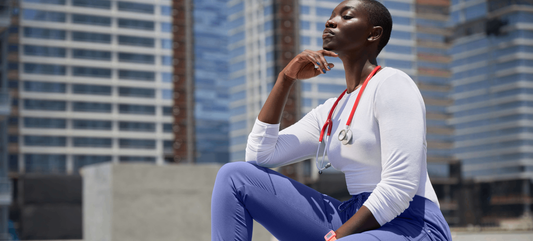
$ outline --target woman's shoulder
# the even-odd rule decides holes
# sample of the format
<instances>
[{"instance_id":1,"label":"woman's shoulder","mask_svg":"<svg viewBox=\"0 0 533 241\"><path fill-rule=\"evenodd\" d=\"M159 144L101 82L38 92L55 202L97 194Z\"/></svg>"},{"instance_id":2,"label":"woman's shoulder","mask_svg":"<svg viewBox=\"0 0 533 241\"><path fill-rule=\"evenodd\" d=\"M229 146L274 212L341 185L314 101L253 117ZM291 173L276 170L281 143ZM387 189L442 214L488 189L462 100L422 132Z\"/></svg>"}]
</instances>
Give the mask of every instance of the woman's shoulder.
<instances>
[{"instance_id":1,"label":"woman's shoulder","mask_svg":"<svg viewBox=\"0 0 533 241\"><path fill-rule=\"evenodd\" d=\"M390 67L386 67L382 69L383 70L377 73L380 74L375 76L379 78L377 78L375 83L376 85L376 91L383 91L390 90L395 91L406 90L414 90L419 91L417 86L413 79L409 75L403 71L395 68Z\"/></svg>"}]
</instances>

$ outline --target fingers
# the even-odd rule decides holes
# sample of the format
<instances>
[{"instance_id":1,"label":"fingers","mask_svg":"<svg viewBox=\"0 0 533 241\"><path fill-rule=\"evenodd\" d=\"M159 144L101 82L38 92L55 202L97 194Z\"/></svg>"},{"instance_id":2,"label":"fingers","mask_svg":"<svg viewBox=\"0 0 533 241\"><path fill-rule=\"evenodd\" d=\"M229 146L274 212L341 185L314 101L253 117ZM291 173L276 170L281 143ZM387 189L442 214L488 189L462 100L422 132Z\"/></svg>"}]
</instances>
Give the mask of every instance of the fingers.
<instances>
[{"instance_id":1,"label":"fingers","mask_svg":"<svg viewBox=\"0 0 533 241\"><path fill-rule=\"evenodd\" d=\"M317 69L319 75L319 73L326 74L326 72L331 70L331 69L334 65L327 62L325 58L325 56L335 57L339 56L335 53L330 51L322 50L318 50L320 51L307 51L306 50L309 61L310 61L315 65L315 69Z\"/></svg>"}]
</instances>

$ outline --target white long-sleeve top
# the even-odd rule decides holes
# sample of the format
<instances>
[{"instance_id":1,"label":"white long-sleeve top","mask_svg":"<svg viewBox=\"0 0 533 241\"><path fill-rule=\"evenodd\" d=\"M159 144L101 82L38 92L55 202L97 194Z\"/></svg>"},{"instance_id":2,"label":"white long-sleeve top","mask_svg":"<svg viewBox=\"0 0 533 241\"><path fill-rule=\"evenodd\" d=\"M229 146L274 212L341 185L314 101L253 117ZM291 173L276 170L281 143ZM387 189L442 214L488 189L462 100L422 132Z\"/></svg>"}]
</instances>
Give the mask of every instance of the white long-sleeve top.
<instances>
[{"instance_id":1,"label":"white long-sleeve top","mask_svg":"<svg viewBox=\"0 0 533 241\"><path fill-rule=\"evenodd\" d=\"M363 93L350 126L353 135L351 144L343 145L338 139L338 133L344 129L360 88L346 95L340 100L332 117L332 134L325 144L328 148L328 159L334 168L344 172L349 193L355 195L364 192L372 192L364 204L372 213L381 226L403 213L415 195L424 197L439 205L438 200L427 173L426 150L426 132L425 107L421 94L413 80L405 73L394 68L386 67L377 73L369 82ZM256 161L259 166L276 167L292 163L315 156L318 147L320 132L334 103L337 98L331 98L308 113L293 125L279 132L279 124L268 124L257 120L249 136L246 151L246 161Z\"/></svg>"}]
</instances>

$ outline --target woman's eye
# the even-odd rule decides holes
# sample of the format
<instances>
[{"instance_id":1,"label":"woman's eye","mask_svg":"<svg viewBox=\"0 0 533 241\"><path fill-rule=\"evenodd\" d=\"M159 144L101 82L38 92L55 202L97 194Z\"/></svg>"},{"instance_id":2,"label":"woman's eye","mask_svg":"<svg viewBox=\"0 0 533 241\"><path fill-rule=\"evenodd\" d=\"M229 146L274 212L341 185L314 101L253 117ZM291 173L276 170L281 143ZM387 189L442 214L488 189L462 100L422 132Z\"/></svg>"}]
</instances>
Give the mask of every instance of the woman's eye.
<instances>
[{"instance_id":1,"label":"woman's eye","mask_svg":"<svg viewBox=\"0 0 533 241\"><path fill-rule=\"evenodd\" d=\"M342 18L348 20L346 19L351 19L354 17L346 15L344 16L342 16Z\"/></svg>"}]
</instances>

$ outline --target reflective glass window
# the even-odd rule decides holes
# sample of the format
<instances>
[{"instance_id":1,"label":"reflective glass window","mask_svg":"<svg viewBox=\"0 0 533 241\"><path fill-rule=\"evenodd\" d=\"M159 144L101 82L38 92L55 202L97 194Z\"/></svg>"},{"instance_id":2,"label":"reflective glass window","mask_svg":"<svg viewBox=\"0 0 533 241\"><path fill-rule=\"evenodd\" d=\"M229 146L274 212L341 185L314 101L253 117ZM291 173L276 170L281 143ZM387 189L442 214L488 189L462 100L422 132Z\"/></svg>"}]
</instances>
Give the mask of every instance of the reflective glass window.
<instances>
[{"instance_id":1,"label":"reflective glass window","mask_svg":"<svg viewBox=\"0 0 533 241\"><path fill-rule=\"evenodd\" d=\"M168 32L168 33L172 32L172 24L167 22L161 22L161 31L164 32Z\"/></svg>"},{"instance_id":2,"label":"reflective glass window","mask_svg":"<svg viewBox=\"0 0 533 241\"><path fill-rule=\"evenodd\" d=\"M156 141L151 139L128 139L123 138L119 139L119 146L120 148L131 149L155 149L156 147Z\"/></svg>"},{"instance_id":3,"label":"reflective glass window","mask_svg":"<svg viewBox=\"0 0 533 241\"><path fill-rule=\"evenodd\" d=\"M35 110L56 111L65 111L66 109L66 102L64 101L47 100L33 99L24 99L24 108L28 110Z\"/></svg>"},{"instance_id":4,"label":"reflective glass window","mask_svg":"<svg viewBox=\"0 0 533 241\"><path fill-rule=\"evenodd\" d=\"M316 7L316 14L319 16L326 16L328 17L332 15L332 11L333 9L328 8Z\"/></svg>"},{"instance_id":5,"label":"reflective glass window","mask_svg":"<svg viewBox=\"0 0 533 241\"><path fill-rule=\"evenodd\" d=\"M112 156L108 155L74 155L73 158L74 166L74 170L78 170L81 168L85 166L99 163L110 162L112 161Z\"/></svg>"},{"instance_id":6,"label":"reflective glass window","mask_svg":"<svg viewBox=\"0 0 533 241\"><path fill-rule=\"evenodd\" d=\"M172 116L172 107L167 106L163 106L162 108L162 112L164 116Z\"/></svg>"},{"instance_id":7,"label":"reflective glass window","mask_svg":"<svg viewBox=\"0 0 533 241\"><path fill-rule=\"evenodd\" d=\"M111 35L109 34L93 33L89 32L85 32L73 31L72 34L72 40L75 41L85 42L102 43L111 43Z\"/></svg>"},{"instance_id":8,"label":"reflective glass window","mask_svg":"<svg viewBox=\"0 0 533 241\"><path fill-rule=\"evenodd\" d=\"M72 14L72 22L76 24L99 25L97 26L111 26L111 18L107 17L98 16L90 15L76 14Z\"/></svg>"},{"instance_id":9,"label":"reflective glass window","mask_svg":"<svg viewBox=\"0 0 533 241\"><path fill-rule=\"evenodd\" d=\"M110 61L112 55L110 51L100 51L96 50L80 49L72 49L72 57L75 58L83 59L98 60L106 60Z\"/></svg>"},{"instance_id":10,"label":"reflective glass window","mask_svg":"<svg viewBox=\"0 0 533 241\"><path fill-rule=\"evenodd\" d=\"M61 22L65 22L66 20L66 14L62 12L45 11L41 10L29 9L24 9L23 12L23 18L26 20L40 21Z\"/></svg>"},{"instance_id":11,"label":"reflective glass window","mask_svg":"<svg viewBox=\"0 0 533 241\"><path fill-rule=\"evenodd\" d=\"M129 19L119 18L118 21L118 26L121 28L137 29L142 30L154 30L154 26L155 26L153 21L148 21L133 19Z\"/></svg>"},{"instance_id":12,"label":"reflective glass window","mask_svg":"<svg viewBox=\"0 0 533 241\"><path fill-rule=\"evenodd\" d=\"M155 59L154 55L146 54L129 53L119 52L118 54L118 58L120 62L138 63L147 64L155 64Z\"/></svg>"},{"instance_id":13,"label":"reflective glass window","mask_svg":"<svg viewBox=\"0 0 533 241\"><path fill-rule=\"evenodd\" d=\"M66 1L67 0L23 0L24 2L33 3L50 4L65 5Z\"/></svg>"},{"instance_id":14,"label":"reflective glass window","mask_svg":"<svg viewBox=\"0 0 533 241\"><path fill-rule=\"evenodd\" d=\"M72 69L72 75L75 76L91 77L98 78L111 78L111 73L112 75L111 69L103 68L95 68L87 67L73 66Z\"/></svg>"},{"instance_id":15,"label":"reflective glass window","mask_svg":"<svg viewBox=\"0 0 533 241\"><path fill-rule=\"evenodd\" d=\"M72 102L72 110L76 112L92 112L107 113L111 113L112 111L112 105L109 103L89 102Z\"/></svg>"},{"instance_id":16,"label":"reflective glass window","mask_svg":"<svg viewBox=\"0 0 533 241\"><path fill-rule=\"evenodd\" d=\"M411 11L412 4L402 2L390 1L382 1L383 5L389 9L394 10Z\"/></svg>"},{"instance_id":17,"label":"reflective glass window","mask_svg":"<svg viewBox=\"0 0 533 241\"><path fill-rule=\"evenodd\" d=\"M66 127L66 119L56 118L46 118L28 117L24 117L24 127L29 128L42 128L61 129L65 129Z\"/></svg>"},{"instance_id":18,"label":"reflective glass window","mask_svg":"<svg viewBox=\"0 0 533 241\"><path fill-rule=\"evenodd\" d=\"M171 66L172 66L173 60L172 61L172 56L161 56L162 61L162 65Z\"/></svg>"},{"instance_id":19,"label":"reflective glass window","mask_svg":"<svg viewBox=\"0 0 533 241\"><path fill-rule=\"evenodd\" d=\"M16 62L9 62L8 65L8 70L18 70L19 68L19 64Z\"/></svg>"},{"instance_id":20,"label":"reflective glass window","mask_svg":"<svg viewBox=\"0 0 533 241\"><path fill-rule=\"evenodd\" d=\"M172 133L173 131L173 124L171 123L163 123L163 132L168 133Z\"/></svg>"},{"instance_id":21,"label":"reflective glass window","mask_svg":"<svg viewBox=\"0 0 533 241\"><path fill-rule=\"evenodd\" d=\"M172 49L173 43L171 39L161 39L161 48L166 49Z\"/></svg>"},{"instance_id":22,"label":"reflective glass window","mask_svg":"<svg viewBox=\"0 0 533 241\"><path fill-rule=\"evenodd\" d=\"M14 52L18 52L19 50L19 45L15 44L9 44L8 47L8 51L9 53Z\"/></svg>"},{"instance_id":23,"label":"reflective glass window","mask_svg":"<svg viewBox=\"0 0 533 241\"><path fill-rule=\"evenodd\" d=\"M165 99L169 100L173 99L173 90L169 89L164 89L160 90L162 91L162 98Z\"/></svg>"},{"instance_id":24,"label":"reflective glass window","mask_svg":"<svg viewBox=\"0 0 533 241\"><path fill-rule=\"evenodd\" d=\"M62 30L52 29L42 28L28 27L24 27L24 36L30 38L50 39L61 40L65 40L66 36L66 31Z\"/></svg>"},{"instance_id":25,"label":"reflective glass window","mask_svg":"<svg viewBox=\"0 0 533 241\"><path fill-rule=\"evenodd\" d=\"M75 129L96 130L111 130L112 128L112 123L111 121L101 120L91 120L77 119L73 119L72 122L72 128Z\"/></svg>"},{"instance_id":26,"label":"reflective glass window","mask_svg":"<svg viewBox=\"0 0 533 241\"><path fill-rule=\"evenodd\" d=\"M9 117L8 120L8 125L11 126L18 126L19 119L17 118L19 117Z\"/></svg>"},{"instance_id":27,"label":"reflective glass window","mask_svg":"<svg viewBox=\"0 0 533 241\"><path fill-rule=\"evenodd\" d=\"M10 154L8 157L8 166L9 172L19 172L19 159L17 154Z\"/></svg>"},{"instance_id":28,"label":"reflective glass window","mask_svg":"<svg viewBox=\"0 0 533 241\"><path fill-rule=\"evenodd\" d=\"M172 10L171 6L161 6L161 15L166 16L171 16Z\"/></svg>"},{"instance_id":29,"label":"reflective glass window","mask_svg":"<svg viewBox=\"0 0 533 241\"><path fill-rule=\"evenodd\" d=\"M162 72L164 73L161 73L162 82L169 83L173 82L172 81L172 73L166 72Z\"/></svg>"},{"instance_id":30,"label":"reflective glass window","mask_svg":"<svg viewBox=\"0 0 533 241\"><path fill-rule=\"evenodd\" d=\"M154 132L156 131L156 127L155 123L145 122L132 122L120 121L119 124L119 130L122 131L128 131L147 132Z\"/></svg>"},{"instance_id":31,"label":"reflective glass window","mask_svg":"<svg viewBox=\"0 0 533 241\"><path fill-rule=\"evenodd\" d=\"M112 139L110 138L105 138L85 137L74 137L73 136L72 141L74 147L83 147L104 148L111 148L112 146Z\"/></svg>"},{"instance_id":32,"label":"reflective glass window","mask_svg":"<svg viewBox=\"0 0 533 241\"><path fill-rule=\"evenodd\" d=\"M155 40L152 38L137 37L133 36L119 35L118 37L118 41L120 45L140 46L143 47L154 47L155 45Z\"/></svg>"},{"instance_id":33,"label":"reflective glass window","mask_svg":"<svg viewBox=\"0 0 533 241\"><path fill-rule=\"evenodd\" d=\"M309 30L310 28L310 23L311 22L307 21L300 20L300 28L305 30Z\"/></svg>"},{"instance_id":34,"label":"reflective glass window","mask_svg":"<svg viewBox=\"0 0 533 241\"><path fill-rule=\"evenodd\" d=\"M155 79L155 74L154 72L146 71L125 70L119 70L119 79L139 80L146 81L154 81Z\"/></svg>"},{"instance_id":35,"label":"reflective glass window","mask_svg":"<svg viewBox=\"0 0 533 241\"><path fill-rule=\"evenodd\" d=\"M119 94L120 96L129 97L151 98L155 98L155 90L153 89L144 88L124 87L119 87Z\"/></svg>"},{"instance_id":36,"label":"reflective glass window","mask_svg":"<svg viewBox=\"0 0 533 241\"><path fill-rule=\"evenodd\" d=\"M25 135L24 138L24 145L27 146L55 146L57 147L66 146L66 137L64 136L45 136L29 135Z\"/></svg>"},{"instance_id":37,"label":"reflective glass window","mask_svg":"<svg viewBox=\"0 0 533 241\"><path fill-rule=\"evenodd\" d=\"M28 173L53 174L59 174L66 173L66 155L60 154L24 154L24 160L25 172Z\"/></svg>"},{"instance_id":38,"label":"reflective glass window","mask_svg":"<svg viewBox=\"0 0 533 241\"><path fill-rule=\"evenodd\" d=\"M82 7L94 8L105 9L111 9L111 1L101 0L72 0L72 4L73 6Z\"/></svg>"},{"instance_id":39,"label":"reflective glass window","mask_svg":"<svg viewBox=\"0 0 533 241\"><path fill-rule=\"evenodd\" d=\"M155 106L147 105L141 105L123 104L119 104L119 112L122 114L129 114L148 115L155 115Z\"/></svg>"},{"instance_id":40,"label":"reflective glass window","mask_svg":"<svg viewBox=\"0 0 533 241\"><path fill-rule=\"evenodd\" d=\"M8 138L8 143L18 143L19 141L19 139L17 135L8 135L7 140Z\"/></svg>"},{"instance_id":41,"label":"reflective glass window","mask_svg":"<svg viewBox=\"0 0 533 241\"><path fill-rule=\"evenodd\" d=\"M72 92L76 94L80 94L99 95L105 95L110 96L112 93L112 88L111 86L101 85L95 85L77 84L73 84L72 87Z\"/></svg>"},{"instance_id":42,"label":"reflective glass window","mask_svg":"<svg viewBox=\"0 0 533 241\"><path fill-rule=\"evenodd\" d=\"M150 14L154 14L154 5L150 4L146 4L140 3L131 2L119 1L118 3L118 7L119 11L125 11L141 13Z\"/></svg>"},{"instance_id":43,"label":"reflective glass window","mask_svg":"<svg viewBox=\"0 0 533 241\"><path fill-rule=\"evenodd\" d=\"M66 56L66 50L65 48L57 47L41 46L29 45L24 45L24 55L37 56L52 57L56 57L65 58Z\"/></svg>"},{"instance_id":44,"label":"reflective glass window","mask_svg":"<svg viewBox=\"0 0 533 241\"><path fill-rule=\"evenodd\" d=\"M239 12L244 10L244 2L238 2L238 3L230 7L229 6L228 15L231 15Z\"/></svg>"},{"instance_id":45,"label":"reflective glass window","mask_svg":"<svg viewBox=\"0 0 533 241\"><path fill-rule=\"evenodd\" d=\"M66 83L48 82L28 81L24 81L24 90L30 92L36 92L57 93L66 93Z\"/></svg>"},{"instance_id":46,"label":"reflective glass window","mask_svg":"<svg viewBox=\"0 0 533 241\"><path fill-rule=\"evenodd\" d=\"M407 17L394 16L393 14L392 19L394 24L405 25L411 25L411 18Z\"/></svg>"}]
</instances>

